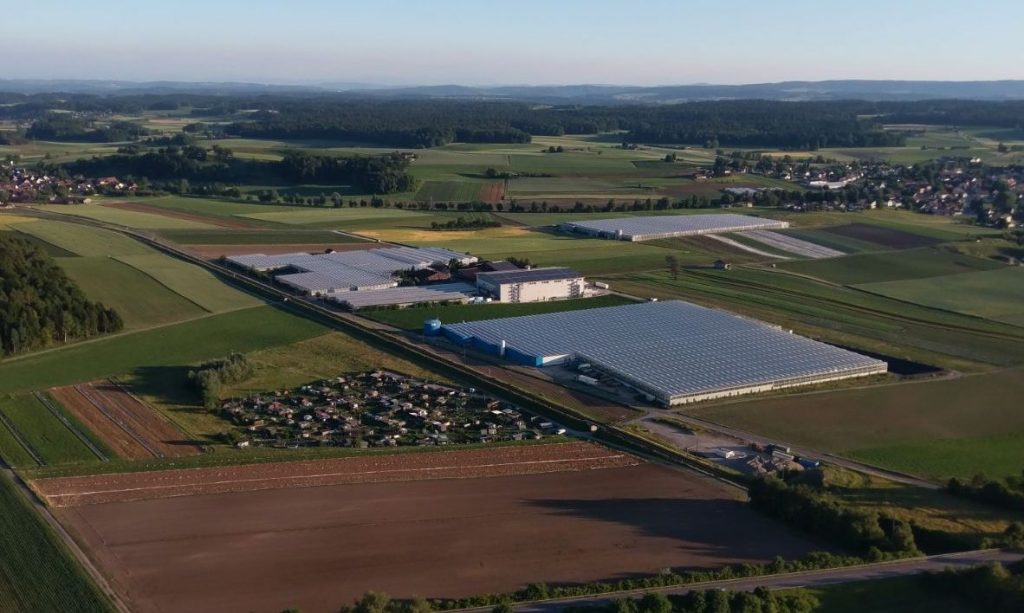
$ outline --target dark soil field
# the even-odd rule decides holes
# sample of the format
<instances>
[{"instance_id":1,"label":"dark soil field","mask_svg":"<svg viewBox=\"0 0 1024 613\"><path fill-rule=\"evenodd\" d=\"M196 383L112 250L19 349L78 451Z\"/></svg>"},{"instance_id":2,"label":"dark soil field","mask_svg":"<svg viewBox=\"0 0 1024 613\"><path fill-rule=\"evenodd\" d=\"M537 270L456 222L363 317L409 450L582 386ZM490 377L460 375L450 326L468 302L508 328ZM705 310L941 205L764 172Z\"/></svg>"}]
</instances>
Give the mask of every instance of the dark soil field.
<instances>
[{"instance_id":1,"label":"dark soil field","mask_svg":"<svg viewBox=\"0 0 1024 613\"><path fill-rule=\"evenodd\" d=\"M134 611L280 611L291 606L309 612L335 611L370 589L397 597L452 597L514 590L532 582L564 584L655 573L666 567L714 567L729 563L765 561L777 555L799 557L812 546L749 509L718 484L690 474L646 464L634 466L493 477L355 484L189 496L58 509L59 518L74 531Z\"/></svg>"},{"instance_id":2,"label":"dark soil field","mask_svg":"<svg viewBox=\"0 0 1024 613\"><path fill-rule=\"evenodd\" d=\"M142 500L191 495L375 482L486 477L596 469L637 465L639 461L631 456L587 443L570 443L487 448L440 453L373 455L268 464L255 464L184 470L172 470L43 479L34 482L33 486L52 506L59 507Z\"/></svg>"},{"instance_id":3,"label":"dark soil field","mask_svg":"<svg viewBox=\"0 0 1024 613\"><path fill-rule=\"evenodd\" d=\"M50 389L51 395L79 420L87 426L121 457L132 459L194 455L201 452L200 448L186 440L184 434L149 406L143 403L117 385L108 381L101 381L92 383Z\"/></svg>"},{"instance_id":4,"label":"dark soil field","mask_svg":"<svg viewBox=\"0 0 1024 613\"><path fill-rule=\"evenodd\" d=\"M872 224L853 223L851 224L822 228L822 231L841 236L869 242L891 249L908 249L933 245L942 241L933 238Z\"/></svg>"}]
</instances>

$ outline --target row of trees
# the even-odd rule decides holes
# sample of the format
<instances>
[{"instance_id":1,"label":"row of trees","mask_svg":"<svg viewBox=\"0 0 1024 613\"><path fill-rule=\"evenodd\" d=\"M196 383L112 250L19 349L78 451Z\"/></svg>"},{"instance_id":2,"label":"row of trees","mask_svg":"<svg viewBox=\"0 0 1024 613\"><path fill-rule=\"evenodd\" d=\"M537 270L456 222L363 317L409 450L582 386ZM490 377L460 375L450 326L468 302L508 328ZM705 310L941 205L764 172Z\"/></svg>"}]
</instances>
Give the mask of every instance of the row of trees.
<instances>
[{"instance_id":1,"label":"row of trees","mask_svg":"<svg viewBox=\"0 0 1024 613\"><path fill-rule=\"evenodd\" d=\"M947 491L954 495L979 501L1013 510L1024 511L1024 471L1020 476L1011 476L1002 481L988 478L981 474L976 475L969 480L963 480L956 478L951 478L947 484Z\"/></svg>"},{"instance_id":2,"label":"row of trees","mask_svg":"<svg viewBox=\"0 0 1024 613\"><path fill-rule=\"evenodd\" d=\"M254 371L254 367L245 355L240 353L232 353L228 357L203 363L196 369L189 371L188 376L189 385L200 395L204 406L209 409L215 409L220 400L220 396L224 386L239 382L251 377Z\"/></svg>"},{"instance_id":3,"label":"row of trees","mask_svg":"<svg viewBox=\"0 0 1024 613\"><path fill-rule=\"evenodd\" d=\"M91 120L67 113L50 113L33 122L25 132L25 138L36 140L75 142L113 142L137 140L149 132L137 123L125 121L114 121L104 124L98 124Z\"/></svg>"},{"instance_id":4,"label":"row of trees","mask_svg":"<svg viewBox=\"0 0 1024 613\"><path fill-rule=\"evenodd\" d=\"M0 343L4 356L118 331L124 326L117 312L98 303L89 301L50 256L34 243L8 233L0 233Z\"/></svg>"},{"instance_id":5,"label":"row of trees","mask_svg":"<svg viewBox=\"0 0 1024 613\"><path fill-rule=\"evenodd\" d=\"M931 592L951 595L972 608L993 613L1018 613L1024 610L1024 577L1020 562L1008 568L998 564L992 564L960 569L949 569L936 573L925 575L922 580Z\"/></svg>"}]
</instances>

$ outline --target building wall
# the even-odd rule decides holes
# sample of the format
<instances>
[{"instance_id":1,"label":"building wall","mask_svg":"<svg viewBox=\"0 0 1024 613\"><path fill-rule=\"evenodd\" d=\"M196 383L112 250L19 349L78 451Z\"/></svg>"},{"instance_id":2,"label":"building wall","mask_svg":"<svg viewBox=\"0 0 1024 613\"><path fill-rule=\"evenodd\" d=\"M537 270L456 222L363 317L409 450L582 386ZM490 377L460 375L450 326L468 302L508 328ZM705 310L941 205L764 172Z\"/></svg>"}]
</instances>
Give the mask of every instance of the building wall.
<instances>
[{"instance_id":1,"label":"building wall","mask_svg":"<svg viewBox=\"0 0 1024 613\"><path fill-rule=\"evenodd\" d=\"M534 302L558 299L565 299L583 296L584 278L569 279L510 284L502 284L499 288L498 296L501 302Z\"/></svg>"}]
</instances>

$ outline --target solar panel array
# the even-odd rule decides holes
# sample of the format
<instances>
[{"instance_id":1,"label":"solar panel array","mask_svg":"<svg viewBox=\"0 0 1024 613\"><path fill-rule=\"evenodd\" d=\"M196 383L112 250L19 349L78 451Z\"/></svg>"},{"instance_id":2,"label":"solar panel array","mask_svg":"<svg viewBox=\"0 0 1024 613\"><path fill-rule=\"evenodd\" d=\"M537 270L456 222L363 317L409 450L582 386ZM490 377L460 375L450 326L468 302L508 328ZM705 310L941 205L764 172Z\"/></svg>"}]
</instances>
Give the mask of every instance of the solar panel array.
<instances>
[{"instance_id":1,"label":"solar panel array","mask_svg":"<svg viewBox=\"0 0 1024 613\"><path fill-rule=\"evenodd\" d=\"M352 310L372 306L396 305L450 301L468 301L476 292L476 287L463 283L445 283L423 286L395 287L390 289L368 290L328 293L327 298L349 306Z\"/></svg>"},{"instance_id":2,"label":"solar panel array","mask_svg":"<svg viewBox=\"0 0 1024 613\"><path fill-rule=\"evenodd\" d=\"M635 241L641 241L682 236L764 229L782 229L790 226L787 222L766 219L747 215L733 214L704 214L700 215L654 216L628 217L613 219L562 222L561 227L566 230L604 237Z\"/></svg>"},{"instance_id":3,"label":"solar panel array","mask_svg":"<svg viewBox=\"0 0 1024 613\"><path fill-rule=\"evenodd\" d=\"M680 301L666 301L456 324L444 326L462 336L473 337L495 346L505 340L508 348L551 362L573 356L631 382L668 403L691 397L766 386L779 386L885 371L885 362L809 339L758 321Z\"/></svg>"},{"instance_id":4,"label":"solar panel array","mask_svg":"<svg viewBox=\"0 0 1024 613\"><path fill-rule=\"evenodd\" d=\"M314 254L298 253L275 255L256 254L231 256L226 260L242 268L254 268L260 271L270 271L293 268L302 272L276 276L277 279L298 289L311 293L385 287L397 285L391 278L395 272L412 268L421 269L437 264L445 264L454 259L465 265L476 262L477 258L445 249L430 247L421 248L393 247L385 248Z\"/></svg>"}]
</instances>

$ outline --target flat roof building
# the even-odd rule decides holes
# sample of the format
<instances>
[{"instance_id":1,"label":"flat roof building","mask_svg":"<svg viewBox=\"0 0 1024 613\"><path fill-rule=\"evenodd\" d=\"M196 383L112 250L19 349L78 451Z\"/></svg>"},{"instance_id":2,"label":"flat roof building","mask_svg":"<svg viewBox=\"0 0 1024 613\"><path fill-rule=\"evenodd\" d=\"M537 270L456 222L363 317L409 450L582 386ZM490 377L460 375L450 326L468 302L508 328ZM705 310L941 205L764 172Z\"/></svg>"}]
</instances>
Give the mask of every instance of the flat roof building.
<instances>
[{"instance_id":1,"label":"flat roof building","mask_svg":"<svg viewBox=\"0 0 1024 613\"><path fill-rule=\"evenodd\" d=\"M569 268L559 267L522 269L492 272L481 272L476 275L476 285L481 292L497 298L500 302L533 302L584 297L585 278L579 273Z\"/></svg>"},{"instance_id":2,"label":"flat roof building","mask_svg":"<svg viewBox=\"0 0 1024 613\"><path fill-rule=\"evenodd\" d=\"M680 301L665 301L456 324L442 326L442 333L452 341L471 345L483 351L499 354L517 363L538 366L582 361L668 406L887 372L887 363L800 336L771 325L723 311Z\"/></svg>"},{"instance_id":3,"label":"flat roof building","mask_svg":"<svg viewBox=\"0 0 1024 613\"><path fill-rule=\"evenodd\" d=\"M564 222L559 226L562 230L602 238L631 241L643 241L694 235L737 232L762 229L782 229L790 227L788 222L779 221L739 214L701 214L687 215L626 217L615 219L591 220Z\"/></svg>"}]
</instances>

